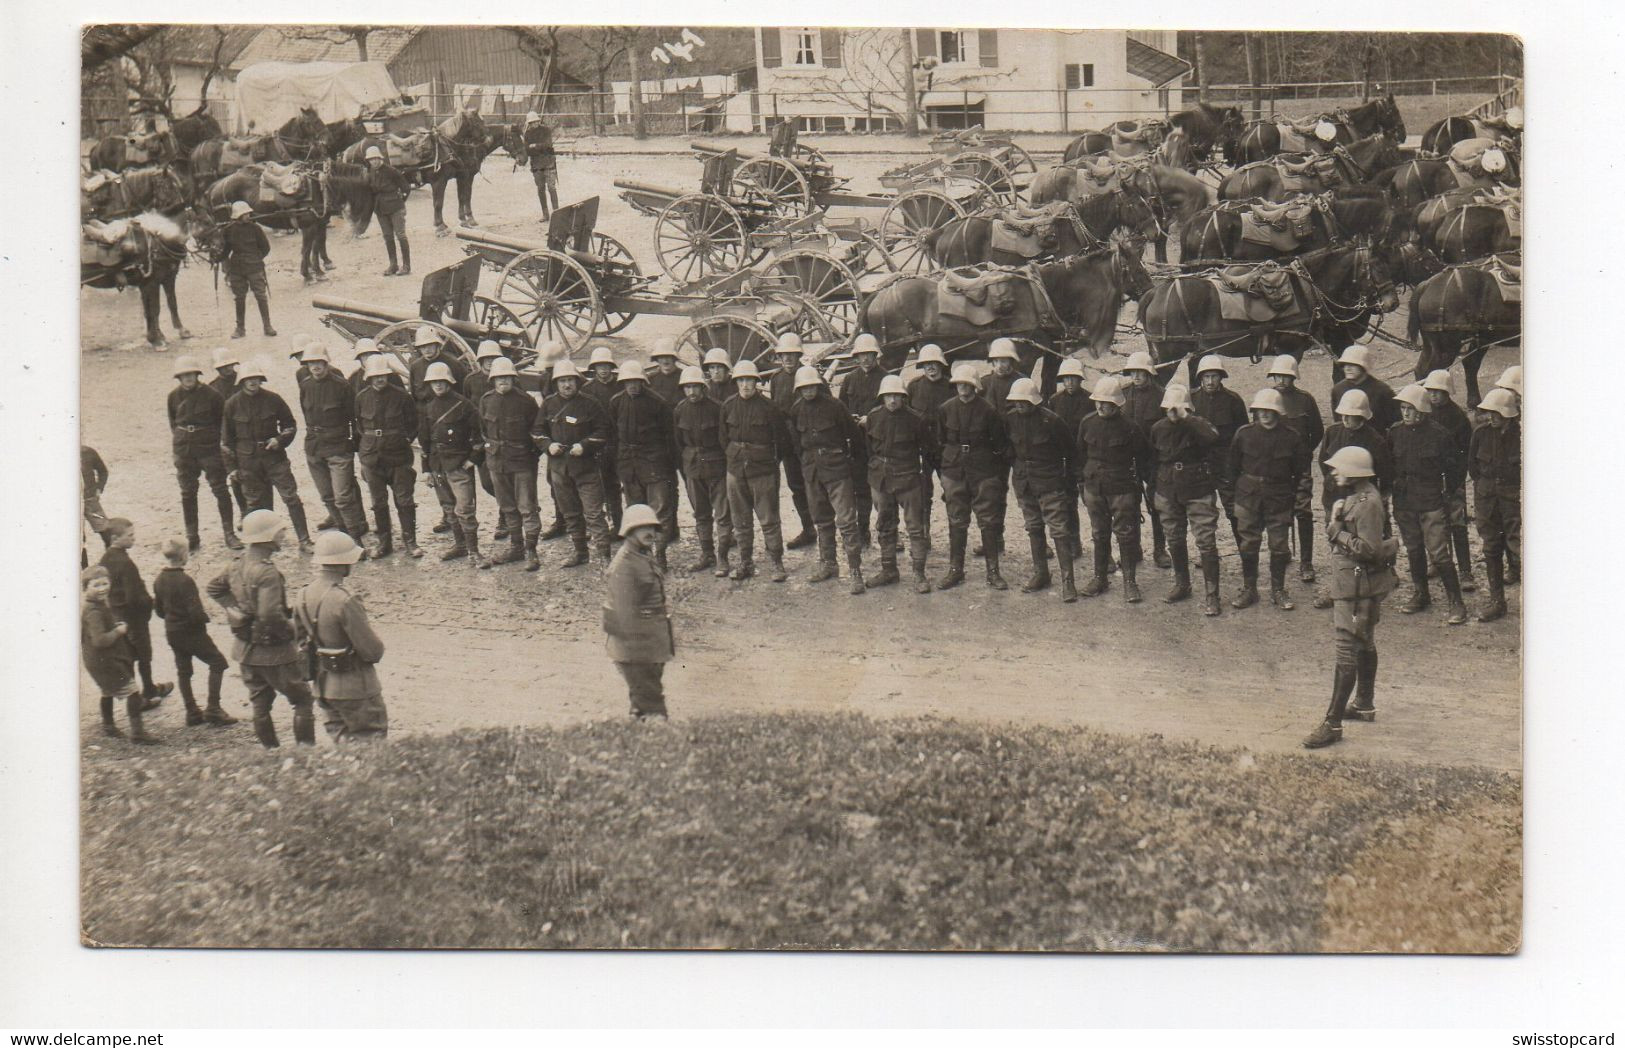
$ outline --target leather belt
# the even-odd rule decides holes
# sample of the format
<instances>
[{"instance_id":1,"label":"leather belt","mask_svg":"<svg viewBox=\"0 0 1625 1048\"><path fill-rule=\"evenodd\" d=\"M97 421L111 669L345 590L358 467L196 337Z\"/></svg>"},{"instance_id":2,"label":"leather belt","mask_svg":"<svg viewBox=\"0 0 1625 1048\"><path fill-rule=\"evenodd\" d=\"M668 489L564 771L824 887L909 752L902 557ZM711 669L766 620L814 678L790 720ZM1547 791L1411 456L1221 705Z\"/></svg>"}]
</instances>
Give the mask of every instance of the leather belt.
<instances>
[{"instance_id":1,"label":"leather belt","mask_svg":"<svg viewBox=\"0 0 1625 1048\"><path fill-rule=\"evenodd\" d=\"M184 425L176 424L173 428L180 431L191 433L205 431L215 427L202 426Z\"/></svg>"},{"instance_id":2,"label":"leather belt","mask_svg":"<svg viewBox=\"0 0 1625 1048\"><path fill-rule=\"evenodd\" d=\"M969 453L973 450L973 446L968 444L960 444L959 446L962 452Z\"/></svg>"},{"instance_id":3,"label":"leather belt","mask_svg":"<svg viewBox=\"0 0 1625 1048\"><path fill-rule=\"evenodd\" d=\"M406 436L405 432L397 431L392 431L381 429L375 429L373 430L365 430L359 431L364 435L376 437L391 436Z\"/></svg>"}]
</instances>

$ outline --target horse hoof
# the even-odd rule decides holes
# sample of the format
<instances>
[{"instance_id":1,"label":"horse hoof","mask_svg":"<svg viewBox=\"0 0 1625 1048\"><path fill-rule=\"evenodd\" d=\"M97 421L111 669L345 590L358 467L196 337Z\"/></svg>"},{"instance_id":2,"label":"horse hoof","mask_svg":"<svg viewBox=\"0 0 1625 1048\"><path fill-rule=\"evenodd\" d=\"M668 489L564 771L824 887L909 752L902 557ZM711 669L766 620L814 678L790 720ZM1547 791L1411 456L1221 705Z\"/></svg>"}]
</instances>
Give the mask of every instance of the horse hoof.
<instances>
[{"instance_id":1,"label":"horse hoof","mask_svg":"<svg viewBox=\"0 0 1625 1048\"><path fill-rule=\"evenodd\" d=\"M178 328L176 334L176 338L182 340L187 340L194 337L190 331L184 328Z\"/></svg>"},{"instance_id":2,"label":"horse hoof","mask_svg":"<svg viewBox=\"0 0 1625 1048\"><path fill-rule=\"evenodd\" d=\"M442 225L442 226L435 226L435 235L442 238L450 235L450 228Z\"/></svg>"}]
</instances>

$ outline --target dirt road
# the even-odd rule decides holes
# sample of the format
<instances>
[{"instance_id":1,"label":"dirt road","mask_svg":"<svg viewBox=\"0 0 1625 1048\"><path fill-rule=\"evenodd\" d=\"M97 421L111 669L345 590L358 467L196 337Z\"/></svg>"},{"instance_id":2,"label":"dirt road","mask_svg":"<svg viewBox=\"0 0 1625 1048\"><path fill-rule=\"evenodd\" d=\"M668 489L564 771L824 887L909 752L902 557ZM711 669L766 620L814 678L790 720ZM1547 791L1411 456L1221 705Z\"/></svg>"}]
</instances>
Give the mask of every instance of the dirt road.
<instances>
[{"instance_id":1,"label":"dirt road","mask_svg":"<svg viewBox=\"0 0 1625 1048\"><path fill-rule=\"evenodd\" d=\"M761 578L741 585L675 571L672 584L681 659L667 674L673 707L682 716L737 709L854 709L878 715L929 713L966 719L1075 724L1269 750L1293 751L1325 706L1330 676L1330 613L1311 611L1307 586L1293 582L1300 609L1284 614L1266 606L1207 620L1194 604L1162 605L1170 574L1146 565L1140 576L1148 601L1126 607L1116 586L1105 596L1064 607L1054 594L990 593L975 566L965 587L924 597L897 587L850 598L841 583L808 586L813 554L789 554L790 582L779 587ZM362 564L355 581L391 650L382 668L395 731L416 732L495 724L551 724L622 715L625 692L604 656L598 625L601 579L596 569L562 570L562 544L545 544L542 573L528 576L513 566L486 573L435 559L442 540L431 536L426 558ZM1512 615L1497 624L1445 627L1441 608L1419 616L1399 616L1400 590L1381 626L1383 659L1379 722L1349 728L1350 741L1326 754L1519 769L1521 590L1511 590ZM174 354L201 355L228 341L232 301L204 266L192 266L180 278L181 314L195 337L158 354L145 346L135 293L81 292L83 435L112 469L104 506L138 523L136 559L151 578L161 539L182 529L163 410ZM418 279L382 278L383 248L375 232L358 242L336 225L329 239L339 272L313 290L299 282L294 239L273 237L270 278L278 340L252 336L232 346L269 359L272 388L293 400L286 335L327 334L308 305L312 291L414 309ZM626 177L684 187L698 184L698 165L686 156L627 155L568 162L560 175L563 200L602 194L600 226L652 266L651 223L613 196L612 179ZM540 234L532 182L500 155L492 158L475 190L475 212L490 229L521 236ZM461 258L456 240L433 237L427 195L419 191L409 200L409 226L418 274ZM606 343L620 356L645 353L655 336L681 331L681 319L645 317ZM204 580L228 562L204 492L204 548L192 568ZM1018 509L1011 503L1005 573L1017 586L1029 567ZM875 189L885 157L852 156L838 163L857 189ZM1328 413L1329 361L1318 352L1305 359L1303 382ZM1238 361L1230 385L1247 397L1264 383L1264 366ZM1375 343L1379 376L1409 371L1411 354ZM940 572L947 543L941 507L934 515L932 574ZM1238 582L1233 543L1221 534L1225 597ZM296 552L279 559L295 586L311 569ZM1487 382L1518 357L1502 347L1485 364ZM298 450L291 457L308 506L316 501ZM165 710L158 722L173 739L182 736L178 710ZM418 489L419 516L434 521L432 490ZM482 494L479 513L489 536L496 506ZM241 684L228 679L229 701L241 706ZM673 550L674 566L692 559L688 544ZM167 652L159 651L160 677L172 678ZM87 692L83 706L90 730L95 696ZM1126 338L1115 349L1123 355L1143 346ZM1403 312L1386 325L1402 332Z\"/></svg>"}]
</instances>

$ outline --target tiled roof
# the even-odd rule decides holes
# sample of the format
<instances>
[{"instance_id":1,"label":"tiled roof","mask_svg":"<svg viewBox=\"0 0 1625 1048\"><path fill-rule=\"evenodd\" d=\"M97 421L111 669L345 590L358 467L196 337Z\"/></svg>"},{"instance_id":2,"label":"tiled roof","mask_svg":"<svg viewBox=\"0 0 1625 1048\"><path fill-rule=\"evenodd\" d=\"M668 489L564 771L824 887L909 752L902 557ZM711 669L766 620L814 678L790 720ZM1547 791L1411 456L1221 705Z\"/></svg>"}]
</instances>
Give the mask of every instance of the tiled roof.
<instances>
[{"instance_id":1,"label":"tiled roof","mask_svg":"<svg viewBox=\"0 0 1625 1048\"><path fill-rule=\"evenodd\" d=\"M201 65L208 65L213 59L218 38L214 31L215 25L173 25L166 30L162 42L163 52L173 62ZM223 26L224 39L220 54L222 63L228 67L261 30L260 26Z\"/></svg>"},{"instance_id":2,"label":"tiled roof","mask_svg":"<svg viewBox=\"0 0 1625 1048\"><path fill-rule=\"evenodd\" d=\"M355 42L350 40L339 41L336 32L333 39L306 39L290 36L285 32L300 29L321 30L321 26L269 26L263 28L231 64L233 68L239 69L261 62L359 61L359 51ZM416 27L381 27L368 34L368 60L389 64L421 30Z\"/></svg>"},{"instance_id":3,"label":"tiled roof","mask_svg":"<svg viewBox=\"0 0 1625 1048\"><path fill-rule=\"evenodd\" d=\"M1128 36L1126 40L1127 71L1131 74L1146 80L1156 87L1160 88L1192 70L1191 63Z\"/></svg>"}]
</instances>

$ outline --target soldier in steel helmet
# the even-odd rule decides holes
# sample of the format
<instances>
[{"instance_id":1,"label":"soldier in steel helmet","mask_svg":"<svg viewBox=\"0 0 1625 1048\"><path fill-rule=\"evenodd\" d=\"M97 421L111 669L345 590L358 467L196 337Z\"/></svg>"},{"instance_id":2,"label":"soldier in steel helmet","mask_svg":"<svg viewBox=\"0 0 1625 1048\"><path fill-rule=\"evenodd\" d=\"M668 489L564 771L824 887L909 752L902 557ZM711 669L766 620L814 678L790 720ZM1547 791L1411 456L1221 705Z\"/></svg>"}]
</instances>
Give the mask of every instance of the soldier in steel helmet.
<instances>
[{"instance_id":1,"label":"soldier in steel helmet","mask_svg":"<svg viewBox=\"0 0 1625 1048\"><path fill-rule=\"evenodd\" d=\"M622 486L625 503L649 505L661 520L662 533L654 548L655 559L665 570L668 536L675 532L677 511L676 474L677 457L672 409L664 400L650 391L643 365L634 360L621 363L618 376L621 389L609 402L609 414L617 464L616 473Z\"/></svg>"},{"instance_id":2,"label":"soldier in steel helmet","mask_svg":"<svg viewBox=\"0 0 1625 1048\"><path fill-rule=\"evenodd\" d=\"M1010 444L1012 469L1011 487L1022 513L1032 555L1032 574L1021 589L1026 593L1040 592L1052 583L1044 534L1047 527L1061 578L1061 601L1069 603L1077 600L1074 573L1075 552L1072 548L1067 506L1076 502L1078 452L1075 433L1058 415L1041 406L1042 395L1033 380L1022 377L1013 384L1007 396L1010 405L1004 420Z\"/></svg>"},{"instance_id":3,"label":"soldier in steel helmet","mask_svg":"<svg viewBox=\"0 0 1625 1048\"><path fill-rule=\"evenodd\" d=\"M665 587L665 571L652 554L662 534L662 523L652 508L641 504L627 505L620 525L623 542L608 569L602 619L608 654L627 683L631 715L640 721L656 718L666 720L667 712L662 678L665 664L675 656L674 635Z\"/></svg>"},{"instance_id":4,"label":"soldier in steel helmet","mask_svg":"<svg viewBox=\"0 0 1625 1048\"><path fill-rule=\"evenodd\" d=\"M969 530L973 513L981 533L988 587L997 590L1009 589L999 567L1008 492L1009 440L1002 413L981 395L981 383L973 364L957 364L950 379L956 391L955 397L942 405L937 417L942 452L940 476L949 527L949 570L938 580L937 589L951 589L963 583Z\"/></svg>"},{"instance_id":5,"label":"soldier in steel helmet","mask_svg":"<svg viewBox=\"0 0 1625 1048\"><path fill-rule=\"evenodd\" d=\"M441 554L441 561L447 561L467 557L477 564L479 555L475 472L485 457L478 414L474 405L456 390L458 377L445 363L437 361L425 370L424 379L431 396L420 408L419 441L425 472L431 476L443 516L451 521L454 545Z\"/></svg>"},{"instance_id":6,"label":"soldier in steel helmet","mask_svg":"<svg viewBox=\"0 0 1625 1048\"><path fill-rule=\"evenodd\" d=\"M872 588L899 582L897 566L899 514L907 531L915 591L929 594L931 586L925 573L930 544L928 506L930 495L928 477L940 460L937 429L933 416L910 403L912 396L899 375L888 375L880 385L881 405L871 411L863 427L869 450L869 482L872 500L877 509L876 524L882 571L868 582Z\"/></svg>"},{"instance_id":7,"label":"soldier in steel helmet","mask_svg":"<svg viewBox=\"0 0 1625 1048\"><path fill-rule=\"evenodd\" d=\"M1467 616L1452 556L1446 520L1445 494L1459 470L1456 459L1456 447L1450 436L1430 419L1431 405L1422 386L1412 383L1395 395L1401 419L1388 433L1394 459L1393 517L1406 551L1412 587L1411 596L1400 612L1409 615L1430 608L1429 565L1437 571L1449 602L1448 624L1464 624Z\"/></svg>"},{"instance_id":8,"label":"soldier in steel helmet","mask_svg":"<svg viewBox=\"0 0 1625 1048\"><path fill-rule=\"evenodd\" d=\"M1143 556L1140 541L1140 500L1144 491L1136 471L1144 458L1145 434L1122 413L1126 402L1118 377L1107 375L1098 380L1090 397L1096 411L1082 420L1078 432L1079 475L1083 502L1091 524L1093 571L1081 594L1090 598L1107 590L1112 538L1115 534L1121 564L1125 603L1139 603L1143 598L1137 582L1137 568Z\"/></svg>"},{"instance_id":9,"label":"soldier in steel helmet","mask_svg":"<svg viewBox=\"0 0 1625 1048\"><path fill-rule=\"evenodd\" d=\"M320 569L317 578L304 588L294 606L296 623L312 672L316 699L325 714L324 728L337 743L381 740L387 735L388 717L376 666L385 653L384 644L372 628L361 599L343 585L364 552L358 543L344 531L332 530L318 534L313 559Z\"/></svg>"},{"instance_id":10,"label":"soldier in steel helmet","mask_svg":"<svg viewBox=\"0 0 1625 1048\"><path fill-rule=\"evenodd\" d=\"M784 414L789 426L789 412L798 400L795 383L804 353L801 337L792 330L779 334L773 353L776 370L766 377L764 391L772 403ZM807 485L799 456L792 452L785 455L782 462L783 476L800 523L800 531L786 541L786 549L798 549L813 545L816 540L816 530L812 515Z\"/></svg>"},{"instance_id":11,"label":"soldier in steel helmet","mask_svg":"<svg viewBox=\"0 0 1625 1048\"><path fill-rule=\"evenodd\" d=\"M1136 468L1146 514L1150 518L1153 542L1152 561L1160 569L1172 566L1166 545L1164 524L1156 507L1156 480L1155 459L1148 440L1150 429L1163 418L1162 401L1165 387L1156 380L1156 367L1150 354L1142 351L1131 354L1121 371L1120 387L1125 398L1124 415L1147 439L1141 444L1141 457Z\"/></svg>"},{"instance_id":12,"label":"soldier in steel helmet","mask_svg":"<svg viewBox=\"0 0 1625 1048\"><path fill-rule=\"evenodd\" d=\"M1279 391L1260 390L1249 407L1254 421L1238 430L1230 450L1230 474L1236 478L1236 507L1238 522L1238 548L1243 576L1242 589L1231 605L1241 610L1258 603L1259 556L1263 535L1267 531L1270 554L1271 601L1279 610L1290 611L1296 607L1286 590L1286 571L1291 558L1290 537L1294 500L1302 475L1309 470L1311 450L1302 440L1297 431L1283 422L1284 404Z\"/></svg>"},{"instance_id":13,"label":"soldier in steel helmet","mask_svg":"<svg viewBox=\"0 0 1625 1048\"><path fill-rule=\"evenodd\" d=\"M1219 506L1210 449L1220 440L1215 427L1192 409L1188 388L1182 385L1170 385L1163 395L1164 418L1151 427L1150 438L1158 471L1157 502L1165 525L1175 578L1173 587L1163 600L1173 604L1191 597L1191 580L1186 535L1188 529L1197 548L1204 585L1203 610L1208 617L1220 615L1219 564L1216 540Z\"/></svg>"},{"instance_id":14,"label":"soldier in steel helmet","mask_svg":"<svg viewBox=\"0 0 1625 1048\"><path fill-rule=\"evenodd\" d=\"M1283 404L1282 422L1296 431L1306 447L1312 452L1319 446L1324 436L1324 423L1315 397L1297 386L1299 376L1297 360L1288 353L1275 357L1267 376L1273 388L1281 395ZM1294 521L1296 526L1299 550L1299 580L1307 584L1317 581L1313 564L1315 535L1313 511L1313 470L1305 470L1300 479L1294 500Z\"/></svg>"},{"instance_id":15,"label":"soldier in steel helmet","mask_svg":"<svg viewBox=\"0 0 1625 1048\"><path fill-rule=\"evenodd\" d=\"M673 410L675 439L690 504L694 512L696 536L701 550L700 559L688 567L692 573L714 568L715 577L726 578L731 570L729 559L733 538L726 474L726 456L721 434L721 405L710 396L708 384L700 366L691 365L684 368L679 380L684 395Z\"/></svg>"},{"instance_id":16,"label":"soldier in steel helmet","mask_svg":"<svg viewBox=\"0 0 1625 1048\"><path fill-rule=\"evenodd\" d=\"M534 398L517 388L517 370L511 360L503 355L494 360L488 374L491 384L477 405L480 422L480 434L499 512L499 531L505 531L510 547L500 554L494 549L478 562L482 570L524 559L527 570L540 570L535 548L541 531L537 500L538 451L532 436L540 412Z\"/></svg>"},{"instance_id":17,"label":"soldier in steel helmet","mask_svg":"<svg viewBox=\"0 0 1625 1048\"><path fill-rule=\"evenodd\" d=\"M1486 421L1474 431L1469 454L1469 467L1474 483L1475 519L1483 546L1488 584L1488 599L1478 617L1481 623L1502 619L1507 611L1504 588L1508 580L1502 556L1515 568L1521 565L1521 437L1518 405L1511 390L1496 388L1487 393L1479 407Z\"/></svg>"},{"instance_id":18,"label":"soldier in steel helmet","mask_svg":"<svg viewBox=\"0 0 1625 1048\"><path fill-rule=\"evenodd\" d=\"M854 462L867 457L859 448L865 441L865 435L846 407L830 393L817 369L811 367L801 367L795 377L795 402L790 405L787 418L790 442L801 462L801 473L806 480L810 507L820 555L820 566L808 581L813 584L838 577L836 536L838 532L848 568L851 595L861 595L866 589L861 561L862 543L853 479Z\"/></svg>"}]
</instances>

